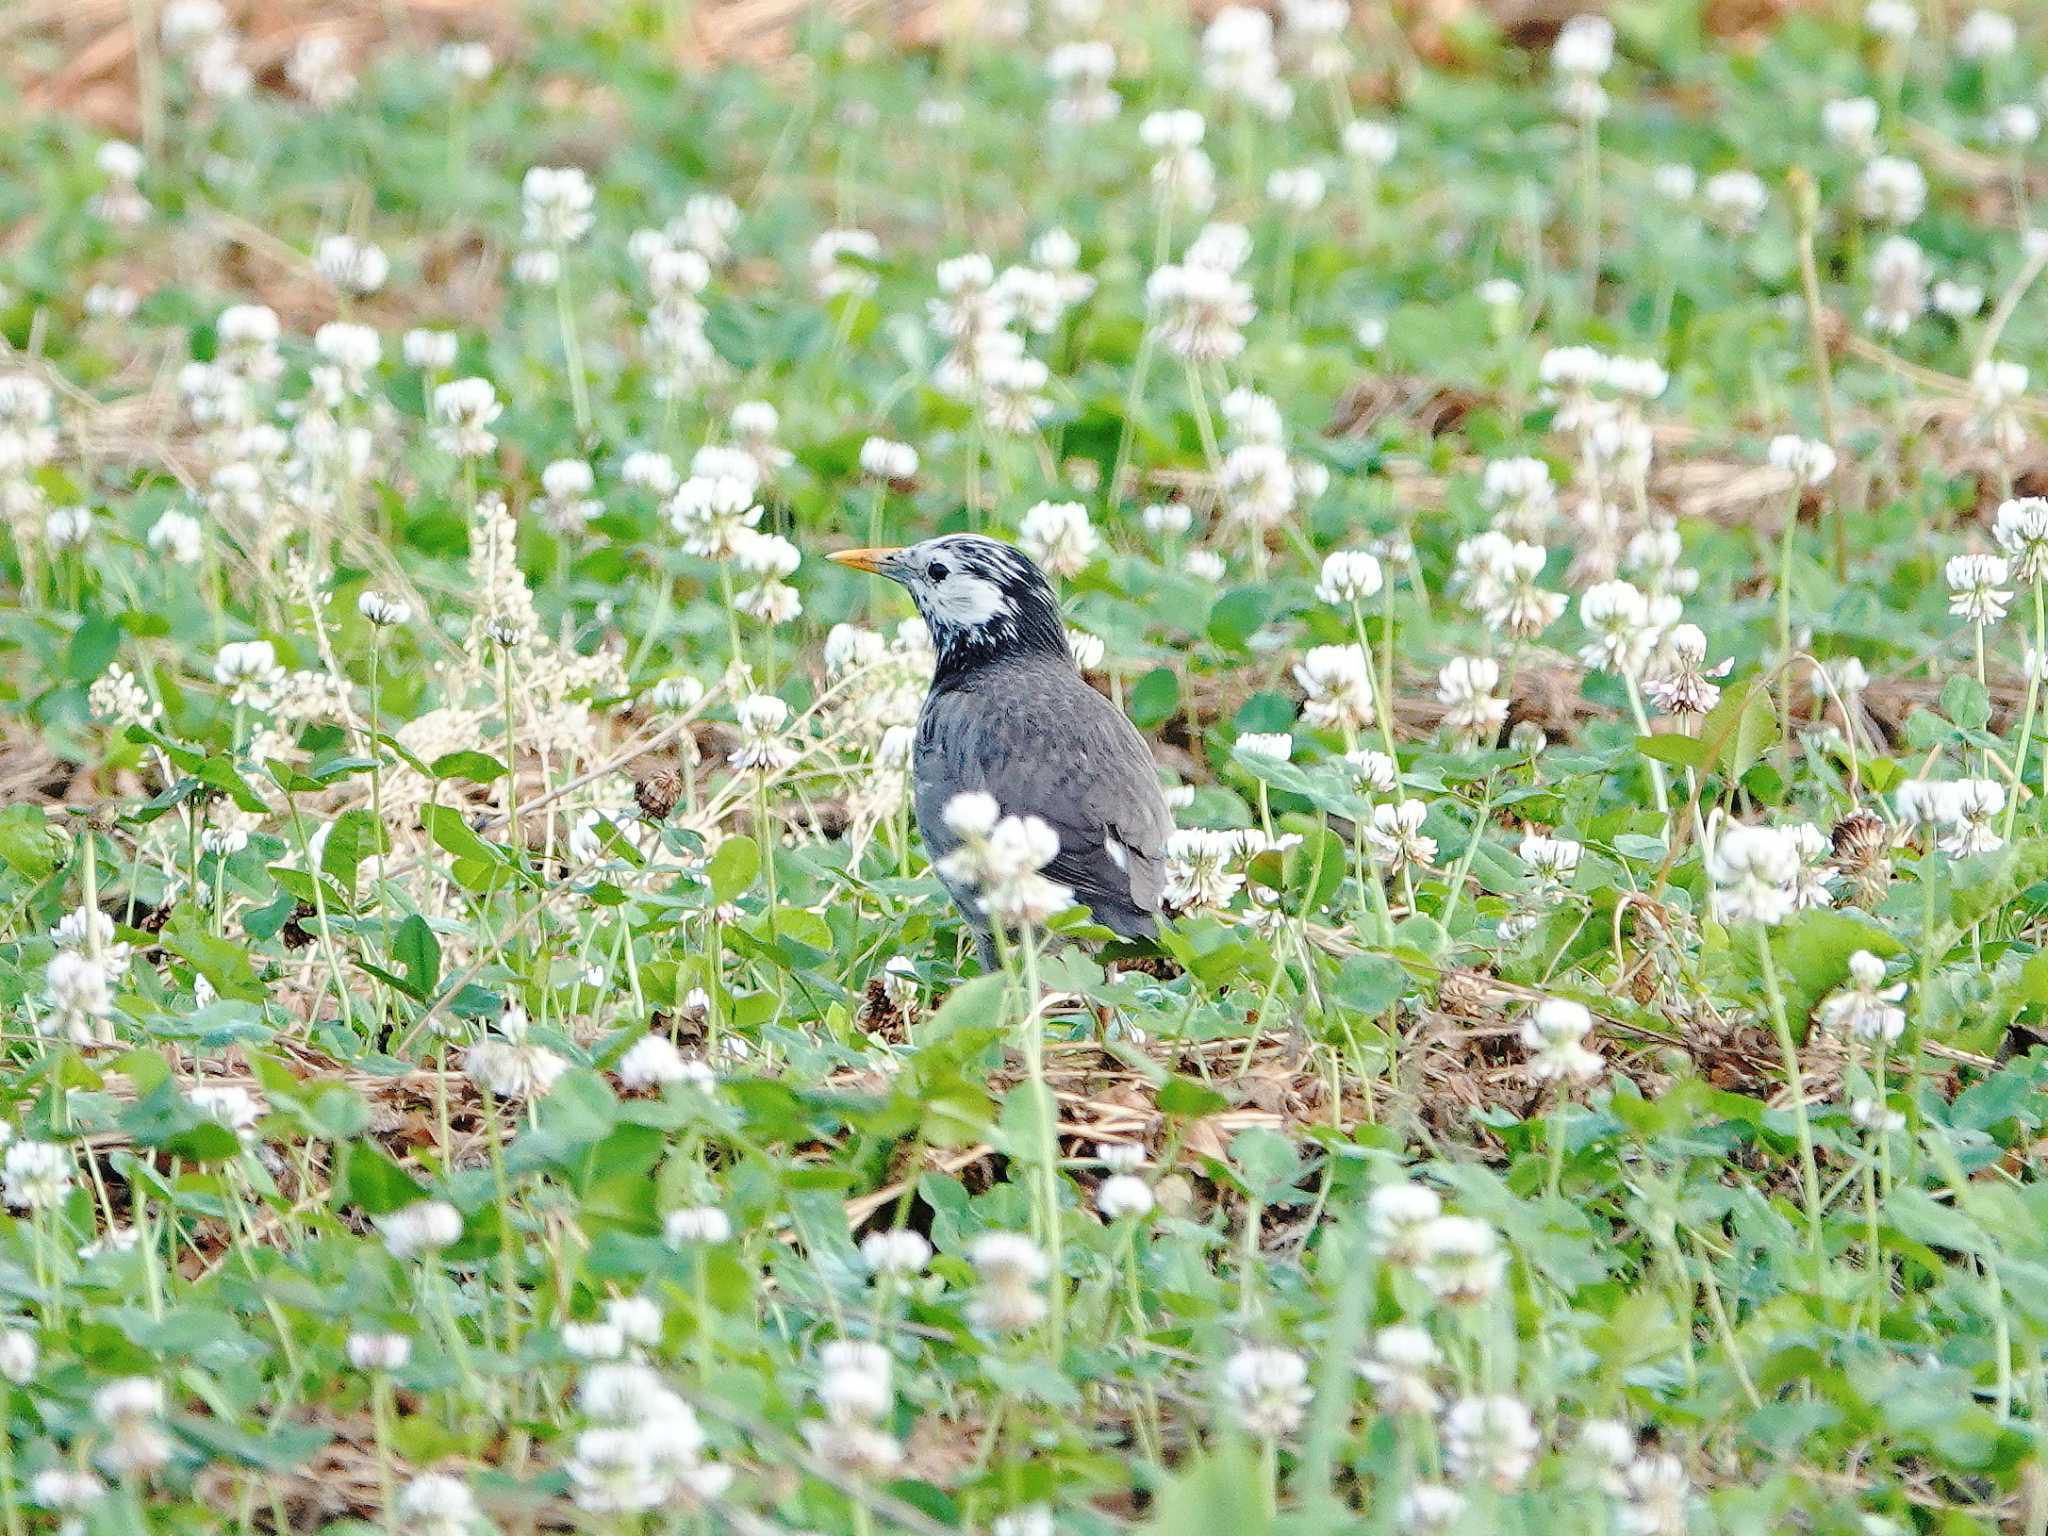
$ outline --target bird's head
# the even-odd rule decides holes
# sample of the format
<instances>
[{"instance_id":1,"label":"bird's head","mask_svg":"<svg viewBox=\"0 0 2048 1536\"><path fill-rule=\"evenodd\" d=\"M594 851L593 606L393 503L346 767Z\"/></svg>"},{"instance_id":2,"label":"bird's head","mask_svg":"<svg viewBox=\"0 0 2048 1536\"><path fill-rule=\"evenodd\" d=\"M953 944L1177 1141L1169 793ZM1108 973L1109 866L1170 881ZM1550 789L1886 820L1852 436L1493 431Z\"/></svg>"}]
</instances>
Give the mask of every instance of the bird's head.
<instances>
[{"instance_id":1,"label":"bird's head","mask_svg":"<svg viewBox=\"0 0 2048 1536\"><path fill-rule=\"evenodd\" d=\"M1058 603L1044 574L1026 555L1010 545L975 535L953 534L901 548L854 549L830 554L834 562L881 575L906 587L932 637L940 675L998 657L1041 652L1072 664Z\"/></svg>"}]
</instances>

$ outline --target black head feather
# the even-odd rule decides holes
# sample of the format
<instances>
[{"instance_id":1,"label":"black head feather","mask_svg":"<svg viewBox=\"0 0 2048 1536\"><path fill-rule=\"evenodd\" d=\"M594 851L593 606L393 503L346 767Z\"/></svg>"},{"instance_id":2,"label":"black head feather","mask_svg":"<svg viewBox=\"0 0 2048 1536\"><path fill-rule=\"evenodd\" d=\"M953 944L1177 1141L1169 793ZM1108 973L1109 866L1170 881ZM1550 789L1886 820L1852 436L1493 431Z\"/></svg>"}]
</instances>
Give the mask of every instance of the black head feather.
<instances>
[{"instance_id":1,"label":"black head feather","mask_svg":"<svg viewBox=\"0 0 2048 1536\"><path fill-rule=\"evenodd\" d=\"M940 680L989 661L1027 654L1047 656L1073 666L1058 602L1045 575L1030 558L1011 545L976 535L955 534L924 541L891 555L883 573L907 587L930 633L937 657L937 674Z\"/></svg>"}]
</instances>

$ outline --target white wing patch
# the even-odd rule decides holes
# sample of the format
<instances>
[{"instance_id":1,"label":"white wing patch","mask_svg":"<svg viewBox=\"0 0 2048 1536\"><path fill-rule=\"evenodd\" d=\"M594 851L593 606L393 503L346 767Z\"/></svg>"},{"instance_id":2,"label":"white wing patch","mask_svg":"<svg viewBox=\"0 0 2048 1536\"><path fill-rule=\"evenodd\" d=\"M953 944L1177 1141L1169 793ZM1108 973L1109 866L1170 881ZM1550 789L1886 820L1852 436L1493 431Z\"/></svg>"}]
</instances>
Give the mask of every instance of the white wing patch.
<instances>
[{"instance_id":1,"label":"white wing patch","mask_svg":"<svg viewBox=\"0 0 2048 1536\"><path fill-rule=\"evenodd\" d=\"M1105 851L1119 869L1128 872L1129 866L1127 848L1113 835L1107 835L1105 839Z\"/></svg>"},{"instance_id":2,"label":"white wing patch","mask_svg":"<svg viewBox=\"0 0 2048 1536\"><path fill-rule=\"evenodd\" d=\"M945 580L928 587L926 597L932 616L960 629L978 628L998 616L1010 613L1009 604L998 585L980 576L962 570L950 572Z\"/></svg>"}]
</instances>

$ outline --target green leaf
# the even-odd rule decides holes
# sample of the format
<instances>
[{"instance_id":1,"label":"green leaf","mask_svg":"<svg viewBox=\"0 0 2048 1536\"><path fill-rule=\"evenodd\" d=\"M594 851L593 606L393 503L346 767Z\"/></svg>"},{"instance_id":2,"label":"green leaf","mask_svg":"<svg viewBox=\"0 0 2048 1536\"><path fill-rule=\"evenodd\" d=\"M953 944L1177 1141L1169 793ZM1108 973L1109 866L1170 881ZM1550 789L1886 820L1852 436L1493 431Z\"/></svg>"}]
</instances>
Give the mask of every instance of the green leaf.
<instances>
[{"instance_id":1,"label":"green leaf","mask_svg":"<svg viewBox=\"0 0 2048 1536\"><path fill-rule=\"evenodd\" d=\"M63 856L64 840L61 832L51 826L42 807L30 804L13 804L0 809L0 861L25 878L38 883L56 870Z\"/></svg>"},{"instance_id":2,"label":"green leaf","mask_svg":"<svg viewBox=\"0 0 2048 1536\"><path fill-rule=\"evenodd\" d=\"M931 1016L914 1025L913 1038L920 1048L932 1046L964 1032L985 1030L1000 1023L1006 1006L1007 979L1002 973L991 973L973 978L955 987Z\"/></svg>"},{"instance_id":3,"label":"green leaf","mask_svg":"<svg viewBox=\"0 0 2048 1536\"><path fill-rule=\"evenodd\" d=\"M709 861L706 871L715 902L729 904L753 885L760 868L760 851L752 837L741 835L726 839Z\"/></svg>"},{"instance_id":4,"label":"green leaf","mask_svg":"<svg viewBox=\"0 0 2048 1536\"><path fill-rule=\"evenodd\" d=\"M426 1191L415 1179L388 1156L376 1142L365 1138L347 1142L340 1150L340 1173L332 1193L336 1205L355 1205L371 1216L382 1216L424 1198Z\"/></svg>"},{"instance_id":5,"label":"green leaf","mask_svg":"<svg viewBox=\"0 0 2048 1536\"><path fill-rule=\"evenodd\" d=\"M321 870L346 890L352 890L361 864L366 858L383 853L386 848L381 827L369 811L362 807L354 807L342 813L333 823L321 851Z\"/></svg>"},{"instance_id":6,"label":"green leaf","mask_svg":"<svg viewBox=\"0 0 2048 1536\"><path fill-rule=\"evenodd\" d=\"M1229 1107L1229 1100L1219 1091L1195 1079L1173 1075L1158 1090L1156 1101L1158 1109L1167 1116L1185 1119L1198 1119L1221 1112Z\"/></svg>"},{"instance_id":7,"label":"green leaf","mask_svg":"<svg viewBox=\"0 0 2048 1536\"><path fill-rule=\"evenodd\" d=\"M1341 884L1346 870L1346 851L1343 840L1325 827L1318 833L1311 833L1286 851L1283 861L1283 883L1295 911L1306 914L1320 910L1328 904Z\"/></svg>"},{"instance_id":8,"label":"green leaf","mask_svg":"<svg viewBox=\"0 0 2048 1536\"><path fill-rule=\"evenodd\" d=\"M1129 706L1132 719L1142 729L1153 729L1172 717L1179 704L1180 688L1178 677L1170 668L1158 667L1147 673L1137 681L1129 697Z\"/></svg>"},{"instance_id":9,"label":"green leaf","mask_svg":"<svg viewBox=\"0 0 2048 1536\"><path fill-rule=\"evenodd\" d=\"M1708 766L1708 745L1700 739L1676 733L1636 737L1636 748L1645 757L1667 765L1703 770Z\"/></svg>"},{"instance_id":10,"label":"green leaf","mask_svg":"<svg viewBox=\"0 0 2048 1536\"><path fill-rule=\"evenodd\" d=\"M1155 1517L1144 1529L1145 1536L1266 1536L1272 1528L1260 1491L1264 1481L1248 1447L1235 1437L1225 1441L1216 1452L1190 1460L1169 1477L1155 1495Z\"/></svg>"},{"instance_id":11,"label":"green leaf","mask_svg":"<svg viewBox=\"0 0 2048 1536\"><path fill-rule=\"evenodd\" d=\"M225 938L208 932L198 908L182 903L174 909L160 936L162 947L186 961L204 976L222 998L259 1003L265 1000L265 989L253 970L248 949Z\"/></svg>"},{"instance_id":12,"label":"green leaf","mask_svg":"<svg viewBox=\"0 0 2048 1536\"><path fill-rule=\"evenodd\" d=\"M590 1068L577 1068L563 1074L539 1105L538 1120L540 1129L572 1145L598 1141L609 1135L618 1121L618 1101L601 1076Z\"/></svg>"},{"instance_id":13,"label":"green leaf","mask_svg":"<svg viewBox=\"0 0 2048 1536\"><path fill-rule=\"evenodd\" d=\"M1969 672L1957 671L1950 676L1943 687L1940 698L1942 712L1952 723L1965 730L1981 730L1988 724L1991 712L1990 700L1984 687Z\"/></svg>"},{"instance_id":14,"label":"green leaf","mask_svg":"<svg viewBox=\"0 0 2048 1536\"><path fill-rule=\"evenodd\" d=\"M442 781L460 779L486 786L506 774L505 765L497 758L477 750L460 750L441 755L432 761L429 770L434 778Z\"/></svg>"},{"instance_id":15,"label":"green leaf","mask_svg":"<svg viewBox=\"0 0 2048 1536\"><path fill-rule=\"evenodd\" d=\"M1409 986L1408 974L1396 961L1382 955L1356 955L1347 958L1339 968L1331 994L1336 1003L1366 1016L1377 1018L1397 1003Z\"/></svg>"},{"instance_id":16,"label":"green leaf","mask_svg":"<svg viewBox=\"0 0 2048 1536\"><path fill-rule=\"evenodd\" d=\"M1859 915L1844 910L1817 908L1795 914L1771 935L1772 951L1783 973L1785 1001L1796 1034L1801 1032L1804 1019L1824 996L1840 987L1848 979L1848 959L1859 950L1867 950L1883 959L1902 953L1903 945L1891 933Z\"/></svg>"},{"instance_id":17,"label":"green leaf","mask_svg":"<svg viewBox=\"0 0 2048 1536\"><path fill-rule=\"evenodd\" d=\"M71 636L64 663L64 676L74 683L88 684L100 676L117 656L122 638L121 628L115 620L97 612L85 614Z\"/></svg>"},{"instance_id":18,"label":"green leaf","mask_svg":"<svg viewBox=\"0 0 2048 1536\"><path fill-rule=\"evenodd\" d=\"M416 913L408 916L399 926L392 945L392 959L404 969L406 989L418 1000L430 997L439 983L442 957L439 941L427 919Z\"/></svg>"},{"instance_id":19,"label":"green leaf","mask_svg":"<svg viewBox=\"0 0 2048 1536\"><path fill-rule=\"evenodd\" d=\"M1212 607L1208 627L1208 636L1219 645L1235 651L1247 650L1251 638L1265 624L1270 604L1270 595L1264 588L1240 587L1223 594Z\"/></svg>"},{"instance_id":20,"label":"green leaf","mask_svg":"<svg viewBox=\"0 0 2048 1536\"><path fill-rule=\"evenodd\" d=\"M1744 695L1727 742L1724 762L1725 776L1731 783L1740 780L1778 737L1778 729L1768 689L1752 685Z\"/></svg>"}]
</instances>

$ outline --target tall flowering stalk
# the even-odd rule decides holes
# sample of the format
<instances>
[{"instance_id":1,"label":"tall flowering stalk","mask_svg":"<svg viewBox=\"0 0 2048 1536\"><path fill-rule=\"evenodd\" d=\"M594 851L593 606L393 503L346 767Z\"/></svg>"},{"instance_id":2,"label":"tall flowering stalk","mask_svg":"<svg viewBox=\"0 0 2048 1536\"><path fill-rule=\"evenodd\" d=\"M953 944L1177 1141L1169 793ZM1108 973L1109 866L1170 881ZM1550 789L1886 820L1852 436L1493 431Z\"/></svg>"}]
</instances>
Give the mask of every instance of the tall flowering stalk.
<instances>
[{"instance_id":1,"label":"tall flowering stalk","mask_svg":"<svg viewBox=\"0 0 2048 1536\"><path fill-rule=\"evenodd\" d=\"M1802 861L1797 843L1785 830L1768 826L1724 825L1706 859L1713 915L1724 924L1751 926L1771 1021L1784 1064L1799 1148L1802 1192L1807 1221L1809 1250L1818 1256L1822 1241L1822 1202L1819 1175L1798 1048L1792 1030L1768 931L1796 909Z\"/></svg>"},{"instance_id":2,"label":"tall flowering stalk","mask_svg":"<svg viewBox=\"0 0 2048 1536\"><path fill-rule=\"evenodd\" d=\"M2031 497L2005 501L1997 510L1993 536L2011 566L2012 577L2028 586L2033 613L2033 642L2024 655L2027 691L2013 763L2014 792L2006 808L2003 836L2010 840L2025 780L2041 686L2044 658L2048 658L2048 569L2048 498Z\"/></svg>"},{"instance_id":3,"label":"tall flowering stalk","mask_svg":"<svg viewBox=\"0 0 2048 1536\"><path fill-rule=\"evenodd\" d=\"M1051 827L1037 816L1003 816L994 796L976 790L956 796L944 809L946 824L961 844L939 862L939 872L950 882L969 891L990 926L1001 962L1018 990L1021 1046L1039 1117L1035 1220L1047 1254L1051 1283L1047 1318L1049 1353L1057 1361L1064 1353L1064 1295L1057 1111L1044 1066L1038 929L1073 900L1073 891L1041 873L1059 854L1059 839Z\"/></svg>"}]
</instances>

